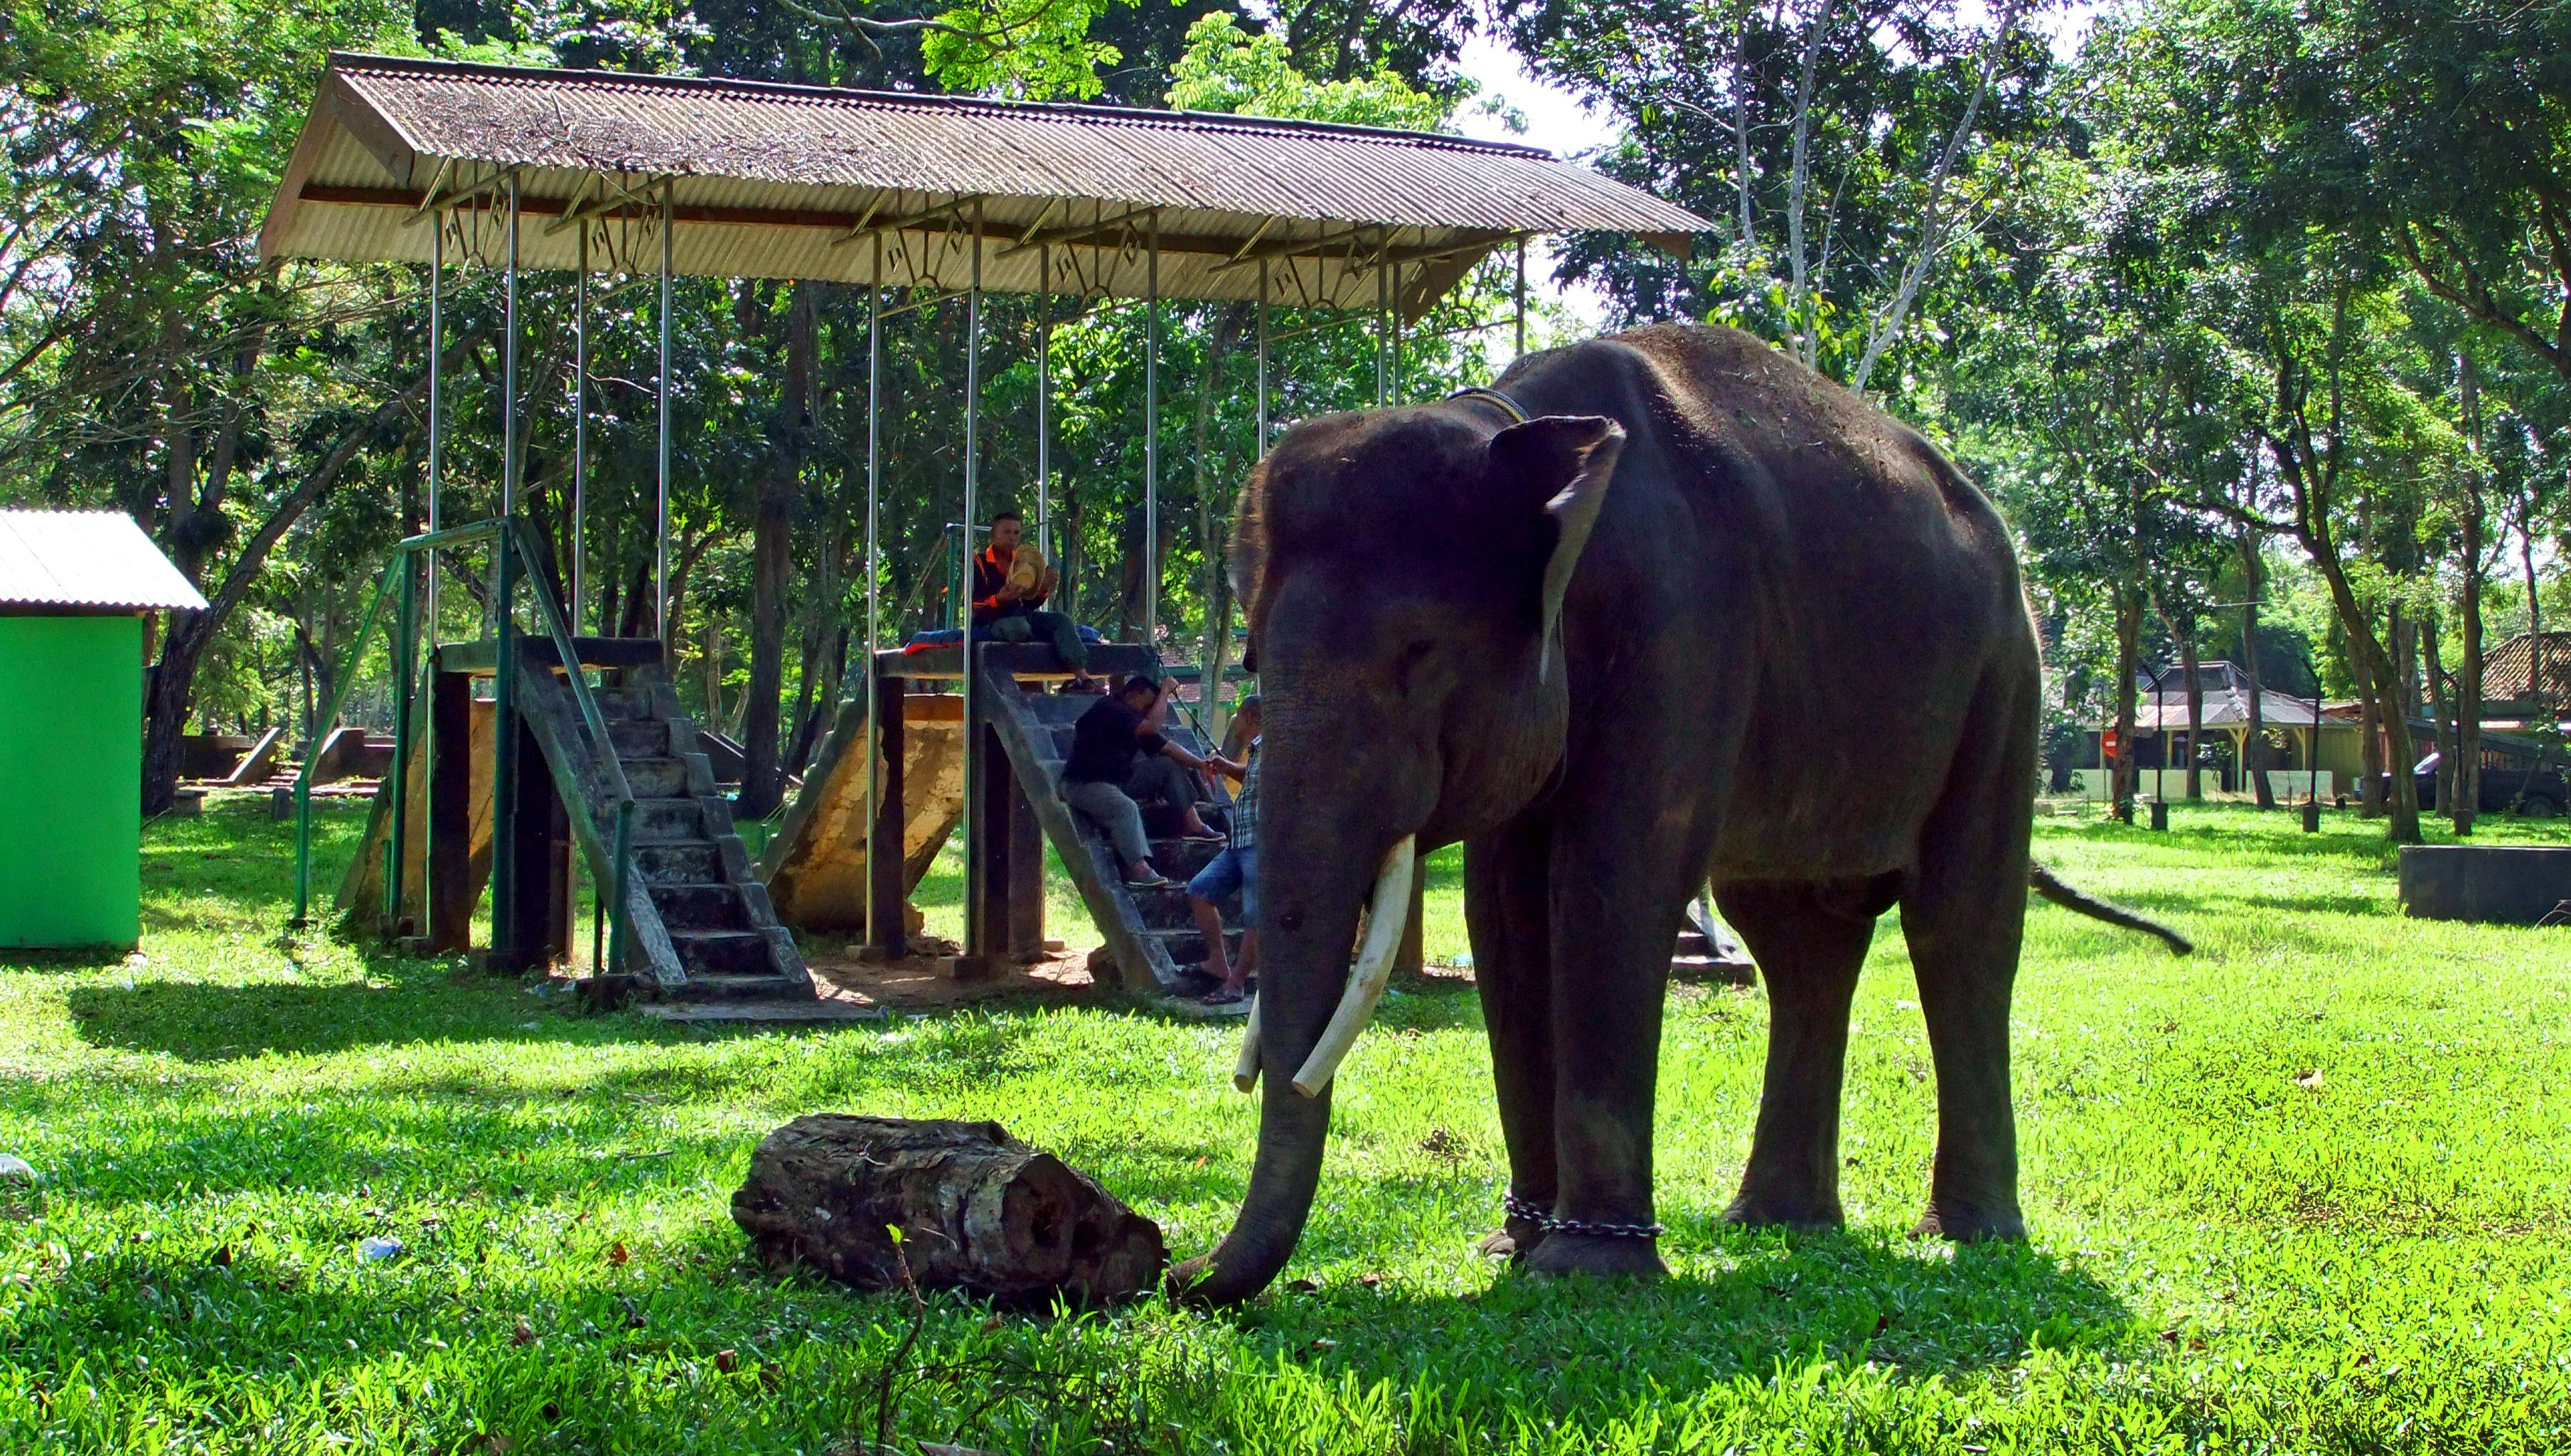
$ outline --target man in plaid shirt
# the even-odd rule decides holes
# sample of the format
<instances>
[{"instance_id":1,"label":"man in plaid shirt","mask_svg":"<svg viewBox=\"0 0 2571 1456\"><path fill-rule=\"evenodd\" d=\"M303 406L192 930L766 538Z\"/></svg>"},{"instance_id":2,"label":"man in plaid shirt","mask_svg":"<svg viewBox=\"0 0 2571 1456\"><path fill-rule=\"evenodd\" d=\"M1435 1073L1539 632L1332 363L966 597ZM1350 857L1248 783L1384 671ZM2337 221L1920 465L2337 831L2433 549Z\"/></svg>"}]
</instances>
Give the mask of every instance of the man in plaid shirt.
<instances>
[{"instance_id":1,"label":"man in plaid shirt","mask_svg":"<svg viewBox=\"0 0 2571 1456\"><path fill-rule=\"evenodd\" d=\"M1235 714L1244 747L1245 772L1233 812L1230 842L1187 885L1191 908L1207 947L1205 970L1220 982L1204 999L1209 1006L1229 1006L1247 1001L1248 974L1256 959L1257 892L1256 880L1261 725L1260 701L1256 695L1244 699ZM1236 962L1226 954L1224 921L1217 902L1237 889L1240 893L1246 925L1241 956Z\"/></svg>"}]
</instances>

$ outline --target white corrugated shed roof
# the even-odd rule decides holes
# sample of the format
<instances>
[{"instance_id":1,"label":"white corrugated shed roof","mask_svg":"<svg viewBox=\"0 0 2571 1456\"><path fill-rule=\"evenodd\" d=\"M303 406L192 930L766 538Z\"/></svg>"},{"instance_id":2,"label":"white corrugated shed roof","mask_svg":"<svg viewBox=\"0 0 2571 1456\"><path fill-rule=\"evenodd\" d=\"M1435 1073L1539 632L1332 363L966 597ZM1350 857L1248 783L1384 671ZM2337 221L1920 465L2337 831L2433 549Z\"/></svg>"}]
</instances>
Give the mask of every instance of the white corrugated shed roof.
<instances>
[{"instance_id":1,"label":"white corrugated shed roof","mask_svg":"<svg viewBox=\"0 0 2571 1456\"><path fill-rule=\"evenodd\" d=\"M126 610L205 609L208 603L149 538L131 516L121 512L0 510L0 615L19 607Z\"/></svg>"},{"instance_id":2,"label":"white corrugated shed roof","mask_svg":"<svg viewBox=\"0 0 2571 1456\"><path fill-rule=\"evenodd\" d=\"M976 219L985 288L1133 297L1150 289L1147 234L1159 231L1159 294L1174 298L1257 298L1263 274L1274 304L1373 309L1379 280L1414 315L1488 251L1524 237L1583 229L1634 233L1678 251L1713 225L1682 208L1535 148L1438 135L1251 117L584 71L526 69L334 54L258 242L262 256L425 262L431 255L431 218L457 201L444 255L494 264L503 256L496 179L517 179L523 266L575 267L585 239L593 269L657 270L662 200L671 208L674 270L689 274L870 280L880 241L886 285L960 288L971 279Z\"/></svg>"}]
</instances>

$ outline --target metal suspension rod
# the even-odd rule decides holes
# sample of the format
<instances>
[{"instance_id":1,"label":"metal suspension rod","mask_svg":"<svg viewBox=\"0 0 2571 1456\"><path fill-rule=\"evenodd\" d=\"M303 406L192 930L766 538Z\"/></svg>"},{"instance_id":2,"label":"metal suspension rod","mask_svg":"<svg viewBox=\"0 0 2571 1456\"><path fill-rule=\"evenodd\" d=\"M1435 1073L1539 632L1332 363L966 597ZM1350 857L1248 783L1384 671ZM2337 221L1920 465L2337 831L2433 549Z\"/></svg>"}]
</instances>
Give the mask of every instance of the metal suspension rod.
<instances>
[{"instance_id":1,"label":"metal suspension rod","mask_svg":"<svg viewBox=\"0 0 2571 1456\"><path fill-rule=\"evenodd\" d=\"M1270 262L1263 256L1260 263L1259 294L1256 310L1256 443L1254 459L1266 455L1270 442L1269 395L1269 320Z\"/></svg>"},{"instance_id":2,"label":"metal suspension rod","mask_svg":"<svg viewBox=\"0 0 2571 1456\"><path fill-rule=\"evenodd\" d=\"M672 349L672 318L673 213L670 187L664 184L661 214L661 261L658 302L659 357L656 396L658 419L655 524L655 635L661 639L665 655L670 651L669 594L669 530L672 439L670 404Z\"/></svg>"},{"instance_id":3,"label":"metal suspension rod","mask_svg":"<svg viewBox=\"0 0 2571 1456\"><path fill-rule=\"evenodd\" d=\"M872 242L872 269L866 366L866 508L864 520L866 584L866 711L880 727L882 703L876 665L880 642L879 598L881 566L878 554L879 496L879 421L882 302L883 236L877 233ZM880 735L870 733L866 761L864 833L868 847L870 884L876 827L880 814ZM865 927L868 945L886 945L882 930L870 920ZM869 887L866 902L872 915L873 895Z\"/></svg>"},{"instance_id":4,"label":"metal suspension rod","mask_svg":"<svg viewBox=\"0 0 2571 1456\"><path fill-rule=\"evenodd\" d=\"M1161 315L1159 288L1160 236L1159 215L1156 211L1149 220L1147 266L1146 429L1145 483L1146 499L1143 584L1145 592L1144 645L1158 662L1157 610L1160 585L1157 524L1158 369Z\"/></svg>"},{"instance_id":5,"label":"metal suspension rod","mask_svg":"<svg viewBox=\"0 0 2571 1456\"><path fill-rule=\"evenodd\" d=\"M1376 270L1377 293L1374 406L1383 408L1388 400L1388 321L1390 309L1389 274L1379 265Z\"/></svg>"},{"instance_id":6,"label":"metal suspension rod","mask_svg":"<svg viewBox=\"0 0 2571 1456\"><path fill-rule=\"evenodd\" d=\"M1048 534L1050 483L1049 461L1050 351L1051 321L1050 294L1050 247L1040 248L1040 281L1036 299L1039 316L1035 413L1036 464L1035 541L1050 563L1055 555Z\"/></svg>"},{"instance_id":7,"label":"metal suspension rod","mask_svg":"<svg viewBox=\"0 0 2571 1456\"><path fill-rule=\"evenodd\" d=\"M426 530L432 534L441 528L442 404L442 297L445 216L441 213L434 219L430 288L428 383L428 420ZM426 577L423 607L430 643L436 640L438 616L438 575L436 554L432 551L425 556Z\"/></svg>"},{"instance_id":8,"label":"metal suspension rod","mask_svg":"<svg viewBox=\"0 0 2571 1456\"><path fill-rule=\"evenodd\" d=\"M1526 274L1527 241L1523 236L1518 242L1515 251L1514 303L1515 307L1515 335L1513 363L1526 353Z\"/></svg>"},{"instance_id":9,"label":"metal suspension rod","mask_svg":"<svg viewBox=\"0 0 2571 1456\"><path fill-rule=\"evenodd\" d=\"M569 616L575 632L581 620L586 584L586 502L588 350L589 340L589 227L583 222L578 231L575 335L574 439L572 467L572 538Z\"/></svg>"},{"instance_id":10,"label":"metal suspension rod","mask_svg":"<svg viewBox=\"0 0 2571 1456\"><path fill-rule=\"evenodd\" d=\"M518 182L513 175L509 182L504 288L503 414L504 448L501 513L505 518L516 513L519 476L518 390L517 386L519 245L520 199Z\"/></svg>"},{"instance_id":11,"label":"metal suspension rod","mask_svg":"<svg viewBox=\"0 0 2571 1456\"><path fill-rule=\"evenodd\" d=\"M1390 337L1390 361L1388 403L1399 403L1402 387L1403 343L1403 328L1397 305L1401 264L1395 263L1392 267L1388 289L1389 295L1396 305L1386 312L1387 329Z\"/></svg>"},{"instance_id":12,"label":"metal suspension rod","mask_svg":"<svg viewBox=\"0 0 2571 1456\"><path fill-rule=\"evenodd\" d=\"M989 846L977 842L974 823L983 768L977 706L975 627L972 617L973 529L978 519L978 434L982 290L983 209L977 200L973 218L971 285L967 295L965 431L963 445L962 626L959 660L962 673L961 708L963 726L962 786L965 809L958 826L965 872L964 956L973 957L984 953L980 886L977 882L981 855Z\"/></svg>"},{"instance_id":13,"label":"metal suspension rod","mask_svg":"<svg viewBox=\"0 0 2571 1456\"><path fill-rule=\"evenodd\" d=\"M514 639L512 617L517 561L506 526L493 542L494 743L491 880L493 943L502 964L514 967L527 952L517 933L519 877L515 837L518 727L514 717ZM517 302L520 191L514 175L509 183L504 291L504 450L501 516L513 522L517 508L518 475Z\"/></svg>"}]
</instances>

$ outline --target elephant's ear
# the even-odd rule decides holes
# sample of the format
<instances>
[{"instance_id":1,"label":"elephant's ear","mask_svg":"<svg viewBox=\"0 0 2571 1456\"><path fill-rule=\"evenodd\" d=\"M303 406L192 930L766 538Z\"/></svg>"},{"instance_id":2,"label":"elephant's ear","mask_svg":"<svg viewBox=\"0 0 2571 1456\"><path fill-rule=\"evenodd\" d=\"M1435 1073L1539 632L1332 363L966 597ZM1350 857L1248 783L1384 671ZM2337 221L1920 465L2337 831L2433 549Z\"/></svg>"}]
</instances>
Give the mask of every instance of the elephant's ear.
<instances>
[{"instance_id":1,"label":"elephant's ear","mask_svg":"<svg viewBox=\"0 0 2571 1456\"><path fill-rule=\"evenodd\" d=\"M1626 436L1621 424L1604 416L1543 416L1504 430L1492 438L1490 448L1495 471L1503 477L1515 498L1539 508L1551 530L1538 538L1548 542L1542 576L1540 625L1545 638L1551 639L1575 569L1599 513Z\"/></svg>"}]
</instances>

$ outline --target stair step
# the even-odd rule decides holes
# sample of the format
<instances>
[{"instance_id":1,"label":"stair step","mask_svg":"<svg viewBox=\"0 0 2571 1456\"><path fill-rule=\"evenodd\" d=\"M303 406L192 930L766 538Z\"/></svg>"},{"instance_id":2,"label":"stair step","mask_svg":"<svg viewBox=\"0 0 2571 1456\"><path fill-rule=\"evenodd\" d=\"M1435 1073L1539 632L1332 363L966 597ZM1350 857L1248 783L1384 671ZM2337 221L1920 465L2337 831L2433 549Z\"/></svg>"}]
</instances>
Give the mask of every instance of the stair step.
<instances>
[{"instance_id":1,"label":"stair step","mask_svg":"<svg viewBox=\"0 0 2571 1456\"><path fill-rule=\"evenodd\" d=\"M633 822L633 839L636 844L696 842L710 839L711 831L703 803L692 797L638 797Z\"/></svg>"},{"instance_id":2,"label":"stair step","mask_svg":"<svg viewBox=\"0 0 2571 1456\"><path fill-rule=\"evenodd\" d=\"M774 971L767 939L757 931L680 929L672 927L668 933L680 961L692 977L744 976L773 979Z\"/></svg>"},{"instance_id":3,"label":"stair step","mask_svg":"<svg viewBox=\"0 0 2571 1456\"><path fill-rule=\"evenodd\" d=\"M1755 983L1755 969L1747 962L1723 960L1709 955L1675 955L1671 964L1671 977L1676 980L1747 987Z\"/></svg>"},{"instance_id":4,"label":"stair step","mask_svg":"<svg viewBox=\"0 0 2571 1456\"><path fill-rule=\"evenodd\" d=\"M670 727L664 720L653 718L634 720L617 719L609 722L610 738L620 759L672 755L673 740Z\"/></svg>"},{"instance_id":5,"label":"stair step","mask_svg":"<svg viewBox=\"0 0 2571 1456\"><path fill-rule=\"evenodd\" d=\"M1175 838L1155 838L1150 841L1153 866L1167 877L1184 882L1206 867L1226 846L1220 843L1193 842Z\"/></svg>"},{"instance_id":6,"label":"stair step","mask_svg":"<svg viewBox=\"0 0 2571 1456\"><path fill-rule=\"evenodd\" d=\"M1713 954L1713 947L1703 933L1691 928L1681 929L1676 942L1676 954L1684 956L1709 956Z\"/></svg>"},{"instance_id":7,"label":"stair step","mask_svg":"<svg viewBox=\"0 0 2571 1456\"><path fill-rule=\"evenodd\" d=\"M611 688L595 691L593 695L603 717L611 721L640 721L659 718L648 690L633 688Z\"/></svg>"},{"instance_id":8,"label":"stair step","mask_svg":"<svg viewBox=\"0 0 2571 1456\"><path fill-rule=\"evenodd\" d=\"M667 988L664 993L668 999L686 1002L728 1002L769 1000L810 1003L815 998L812 986L802 978L767 974L695 974L682 984Z\"/></svg>"},{"instance_id":9,"label":"stair step","mask_svg":"<svg viewBox=\"0 0 2571 1456\"><path fill-rule=\"evenodd\" d=\"M1183 930L1156 930L1152 932L1162 943L1173 962L1182 965L1199 965L1206 960L1205 938L1200 931L1191 928ZM1243 933L1237 929L1227 929L1225 939L1228 955L1238 955Z\"/></svg>"},{"instance_id":10,"label":"stair step","mask_svg":"<svg viewBox=\"0 0 2571 1456\"><path fill-rule=\"evenodd\" d=\"M1195 923L1190 899L1183 882L1165 888L1143 889L1128 887L1126 891L1144 925L1155 930L1193 928ZM1228 926L1239 926L1243 920L1238 894L1216 903Z\"/></svg>"},{"instance_id":11,"label":"stair step","mask_svg":"<svg viewBox=\"0 0 2571 1456\"><path fill-rule=\"evenodd\" d=\"M750 920L740 887L728 882L651 884L648 891L667 928L674 933L684 930L750 930Z\"/></svg>"},{"instance_id":12,"label":"stair step","mask_svg":"<svg viewBox=\"0 0 2571 1456\"><path fill-rule=\"evenodd\" d=\"M641 756L625 757L620 754L621 766L633 793L639 799L687 796L691 787L685 761L673 756Z\"/></svg>"},{"instance_id":13,"label":"stair step","mask_svg":"<svg viewBox=\"0 0 2571 1456\"><path fill-rule=\"evenodd\" d=\"M722 881L727 878L720 849L709 840L693 843L637 844L634 848L636 869L650 885Z\"/></svg>"}]
</instances>

